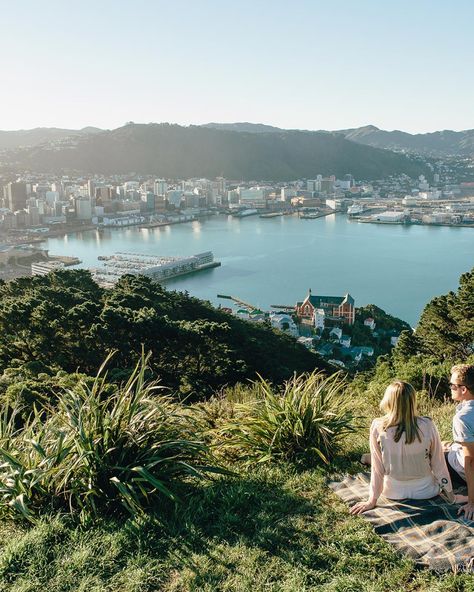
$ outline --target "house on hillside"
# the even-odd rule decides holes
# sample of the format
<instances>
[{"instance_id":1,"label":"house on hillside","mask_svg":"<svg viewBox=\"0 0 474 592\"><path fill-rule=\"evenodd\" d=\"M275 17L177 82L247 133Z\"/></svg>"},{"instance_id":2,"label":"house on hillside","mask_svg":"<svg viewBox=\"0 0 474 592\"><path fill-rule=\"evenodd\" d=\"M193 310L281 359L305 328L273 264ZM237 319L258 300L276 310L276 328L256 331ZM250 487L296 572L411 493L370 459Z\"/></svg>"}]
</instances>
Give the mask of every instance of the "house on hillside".
<instances>
[{"instance_id":1,"label":"house on hillside","mask_svg":"<svg viewBox=\"0 0 474 592\"><path fill-rule=\"evenodd\" d=\"M373 318L369 317L364 320L364 325L368 327L372 331L376 330L375 329L376 324Z\"/></svg>"},{"instance_id":2,"label":"house on hillside","mask_svg":"<svg viewBox=\"0 0 474 592\"><path fill-rule=\"evenodd\" d=\"M316 327L316 317L321 317L321 312L315 312L319 309L324 312L324 319L327 320L343 322L350 325L354 324L355 316L355 302L353 297L348 293L344 296L317 296L312 294L310 289L306 298L301 302L297 302L295 308L296 314L300 320L310 320Z\"/></svg>"}]
</instances>

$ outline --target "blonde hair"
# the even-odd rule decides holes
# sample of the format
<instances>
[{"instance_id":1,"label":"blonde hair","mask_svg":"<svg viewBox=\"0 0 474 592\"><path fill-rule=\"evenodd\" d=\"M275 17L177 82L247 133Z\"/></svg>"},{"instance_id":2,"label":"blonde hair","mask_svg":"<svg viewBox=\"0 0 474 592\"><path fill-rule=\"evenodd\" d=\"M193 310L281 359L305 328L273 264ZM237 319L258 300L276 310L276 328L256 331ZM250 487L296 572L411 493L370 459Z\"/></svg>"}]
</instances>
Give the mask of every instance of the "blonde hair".
<instances>
[{"instance_id":1,"label":"blonde hair","mask_svg":"<svg viewBox=\"0 0 474 592\"><path fill-rule=\"evenodd\" d=\"M416 393L412 385L403 381L396 380L389 385L386 389L379 408L386 414L382 418L382 428L385 432L389 427L397 427L394 438L395 442L399 441L403 433L405 433L405 444L411 444L417 438L421 441L420 433L417 421Z\"/></svg>"}]
</instances>

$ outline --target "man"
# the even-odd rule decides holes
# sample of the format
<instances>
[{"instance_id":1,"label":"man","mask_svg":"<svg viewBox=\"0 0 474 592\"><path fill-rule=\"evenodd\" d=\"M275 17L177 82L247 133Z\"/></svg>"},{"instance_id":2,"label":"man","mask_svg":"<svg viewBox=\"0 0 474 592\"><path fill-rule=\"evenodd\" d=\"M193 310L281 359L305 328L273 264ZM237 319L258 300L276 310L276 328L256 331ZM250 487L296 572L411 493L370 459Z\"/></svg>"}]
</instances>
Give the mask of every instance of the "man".
<instances>
[{"instance_id":1,"label":"man","mask_svg":"<svg viewBox=\"0 0 474 592\"><path fill-rule=\"evenodd\" d=\"M452 478L454 487L458 484L467 484L468 493L467 504L460 508L459 513L463 513L468 520L474 520L474 365L461 364L453 366L451 370L450 387L452 399L458 403L453 420L453 442L446 452L446 459Z\"/></svg>"}]
</instances>

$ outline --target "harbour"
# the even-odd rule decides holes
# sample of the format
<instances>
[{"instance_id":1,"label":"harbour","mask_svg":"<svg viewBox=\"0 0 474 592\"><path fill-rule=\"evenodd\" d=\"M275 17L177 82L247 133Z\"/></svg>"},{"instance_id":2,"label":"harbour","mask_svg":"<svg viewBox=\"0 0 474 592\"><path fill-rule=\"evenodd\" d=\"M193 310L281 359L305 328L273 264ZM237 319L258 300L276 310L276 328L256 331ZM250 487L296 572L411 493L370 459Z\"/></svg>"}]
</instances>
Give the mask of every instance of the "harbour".
<instances>
[{"instance_id":1,"label":"harbour","mask_svg":"<svg viewBox=\"0 0 474 592\"><path fill-rule=\"evenodd\" d=\"M83 232L49 239L44 244L51 254L74 255L82 260L81 267L97 267L97 256L124 251L161 256L188 256L209 250L223 266L216 268L206 269L198 273L169 279L166 284L169 289L186 290L192 295L210 301L217 306L221 304L216 294L237 294L243 299L265 309L275 302L292 303L304 296L310 287L322 294L351 292L360 305L372 303L415 326L424 306L434 296L456 290L460 275L474 266L474 233L468 228L419 225L393 225L359 224L343 214L334 214L306 222L294 216L283 216L266 219L252 216L241 219L225 215L214 216L197 221L155 229L140 230L136 227Z\"/></svg>"}]
</instances>

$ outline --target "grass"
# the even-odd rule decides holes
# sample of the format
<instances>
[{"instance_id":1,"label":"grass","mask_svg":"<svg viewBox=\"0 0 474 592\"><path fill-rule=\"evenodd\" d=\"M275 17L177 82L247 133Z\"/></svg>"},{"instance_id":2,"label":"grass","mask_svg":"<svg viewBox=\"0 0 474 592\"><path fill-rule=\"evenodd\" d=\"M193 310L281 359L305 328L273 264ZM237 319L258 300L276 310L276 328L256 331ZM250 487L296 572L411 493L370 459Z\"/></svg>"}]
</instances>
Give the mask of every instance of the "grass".
<instances>
[{"instance_id":1,"label":"grass","mask_svg":"<svg viewBox=\"0 0 474 592\"><path fill-rule=\"evenodd\" d=\"M238 479L222 477L194 492L179 509L164 516L160 512L134 523L130 521L105 521L88 528L76 526L62 518L45 518L33 527L23 527L4 521L0 527L0 591L25 592L65 592L69 591L118 592L250 591L254 592L357 591L421 591L457 592L474 590L474 577L466 574L438 576L416 568L410 560L402 558L361 519L349 516L347 509L326 487L327 474L325 469L299 471L290 463L255 468ZM337 470L356 470L353 456L345 459Z\"/></svg>"},{"instance_id":2,"label":"grass","mask_svg":"<svg viewBox=\"0 0 474 592\"><path fill-rule=\"evenodd\" d=\"M231 592L307 592L311 591L338 592L429 592L474 592L474 576L467 574L447 574L440 576L416 567L412 561L399 555L373 531L370 525L359 517L350 517L347 507L327 488L327 482L336 474L361 471L357 458L368 449L367 434L371 418L377 415L377 393L353 401L355 412L366 417L366 428L342 441L340 450L331 464L310 468L283 460L251 465L235 458L231 466L238 476L216 475L213 479L183 490L184 502L179 506L164 498L154 498L153 512L134 518L103 518L84 526L67 516L45 515L34 525L6 519L0 522L0 592ZM216 431L238 411L240 405L254 400L251 389L234 390L196 408L206 411L206 422ZM449 438L453 405L420 397L420 413L431 415L438 424L442 438Z\"/></svg>"}]
</instances>

